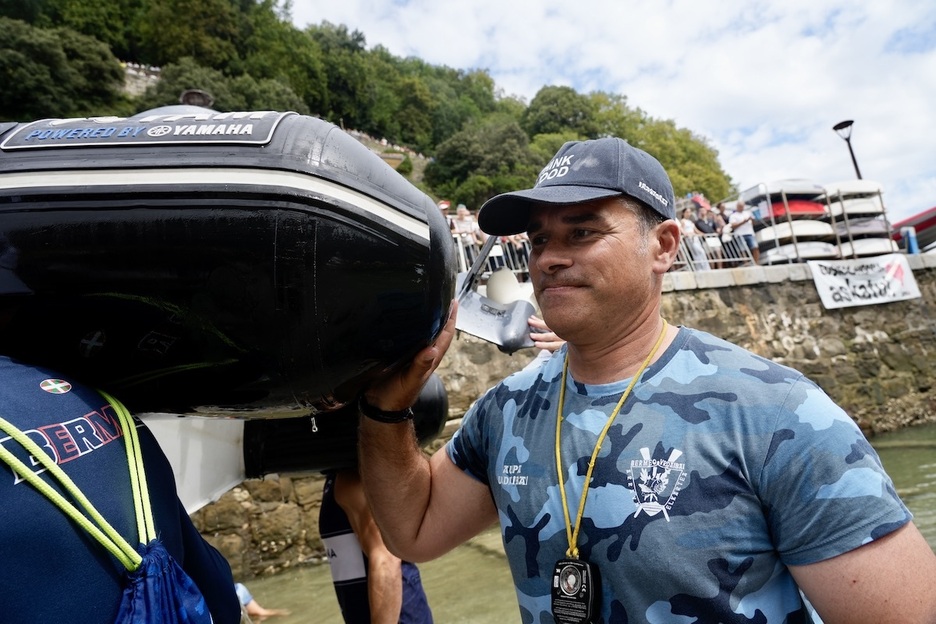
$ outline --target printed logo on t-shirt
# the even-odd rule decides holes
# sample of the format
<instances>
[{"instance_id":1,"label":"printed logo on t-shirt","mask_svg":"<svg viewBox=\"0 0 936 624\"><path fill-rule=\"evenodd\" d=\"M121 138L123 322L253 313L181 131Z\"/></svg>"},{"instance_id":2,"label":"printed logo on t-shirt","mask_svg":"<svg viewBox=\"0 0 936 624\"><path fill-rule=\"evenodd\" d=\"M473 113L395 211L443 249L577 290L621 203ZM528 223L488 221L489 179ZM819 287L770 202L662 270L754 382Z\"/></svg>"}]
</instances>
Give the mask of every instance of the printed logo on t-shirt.
<instances>
[{"instance_id":1,"label":"printed logo on t-shirt","mask_svg":"<svg viewBox=\"0 0 936 624\"><path fill-rule=\"evenodd\" d=\"M673 506L686 477L684 463L676 463L683 452L674 448L666 459L653 458L648 447L640 448L642 459L631 461L628 478L630 487L634 495L634 501L638 508L633 517L637 517L642 511L653 517L661 512L669 522L668 512Z\"/></svg>"},{"instance_id":2,"label":"printed logo on t-shirt","mask_svg":"<svg viewBox=\"0 0 936 624\"><path fill-rule=\"evenodd\" d=\"M54 462L61 465L86 455L122 437L123 433L119 423L110 406L106 406L99 411L93 411L82 416L58 423L54 423L33 429L24 429L23 433L45 451ZM6 436L0 439L0 445L17 455L24 454L23 460L37 475L46 471L45 467L36 459L31 457L20 444L12 442L12 437ZM46 380L67 384L69 389L46 390L55 393L64 393L70 389L71 385L59 380ZM14 484L26 482L18 473L14 473Z\"/></svg>"},{"instance_id":3,"label":"printed logo on t-shirt","mask_svg":"<svg viewBox=\"0 0 936 624\"><path fill-rule=\"evenodd\" d=\"M507 486L511 485L516 486L527 486L529 476L522 474L523 464L507 464L502 467L502 474L497 476L498 485Z\"/></svg>"}]
</instances>

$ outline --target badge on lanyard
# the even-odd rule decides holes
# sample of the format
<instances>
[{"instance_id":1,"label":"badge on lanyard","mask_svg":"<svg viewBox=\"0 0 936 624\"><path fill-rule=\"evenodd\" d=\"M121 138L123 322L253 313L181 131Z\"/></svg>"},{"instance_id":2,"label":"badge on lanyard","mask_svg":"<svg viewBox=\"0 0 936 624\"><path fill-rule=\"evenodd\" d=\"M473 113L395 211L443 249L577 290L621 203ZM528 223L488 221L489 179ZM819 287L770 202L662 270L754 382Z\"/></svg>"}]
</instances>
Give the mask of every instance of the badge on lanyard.
<instances>
[{"instance_id":1,"label":"badge on lanyard","mask_svg":"<svg viewBox=\"0 0 936 624\"><path fill-rule=\"evenodd\" d=\"M586 562L575 559L562 559L556 562L554 570L551 597L551 606L553 617L557 624L590 624L595 613L596 607L600 602L600 581L597 568Z\"/></svg>"},{"instance_id":2,"label":"badge on lanyard","mask_svg":"<svg viewBox=\"0 0 936 624\"><path fill-rule=\"evenodd\" d=\"M595 607L600 604L600 579L597 566L579 559L577 544L593 469L602 443L608 431L634 387L660 347L666 335L668 324L664 318L660 335L647 357L639 368L608 418L597 440L590 459L583 486L576 519L574 525L571 520L564 482L561 455L561 428L568 371L568 353L564 362L558 401L556 424L555 452L557 475L569 547L566 553L567 558L558 560L554 569L551 593L551 605L553 617L557 624L590 624L595 613Z\"/></svg>"}]
</instances>

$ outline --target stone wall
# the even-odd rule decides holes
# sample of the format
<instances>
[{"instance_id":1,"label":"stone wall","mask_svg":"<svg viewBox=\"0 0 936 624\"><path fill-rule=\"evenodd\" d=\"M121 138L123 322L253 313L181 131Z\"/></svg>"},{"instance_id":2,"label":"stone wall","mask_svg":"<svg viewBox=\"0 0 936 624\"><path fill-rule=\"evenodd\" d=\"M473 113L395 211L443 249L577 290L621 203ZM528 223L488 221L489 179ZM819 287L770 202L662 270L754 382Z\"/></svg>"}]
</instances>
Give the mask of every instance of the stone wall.
<instances>
[{"instance_id":1,"label":"stone wall","mask_svg":"<svg viewBox=\"0 0 936 624\"><path fill-rule=\"evenodd\" d=\"M933 317L936 300L936 256L931 263L916 262L914 275L924 298L875 306L825 310L804 265L781 272L754 269L712 272L707 278L718 282L705 284L698 277L669 275L663 299L663 314L671 323L699 328L806 373L850 413L868 435L918 423L936 421L936 321ZM238 580L279 572L288 567L323 561L317 522L322 483L320 475L282 475L247 481L192 516L198 528L227 557ZM509 373L523 367L535 355L529 350L507 356L489 343L461 334L454 342L439 370L449 395L451 421L442 437L429 447L429 452L441 446L471 402Z\"/></svg>"}]
</instances>

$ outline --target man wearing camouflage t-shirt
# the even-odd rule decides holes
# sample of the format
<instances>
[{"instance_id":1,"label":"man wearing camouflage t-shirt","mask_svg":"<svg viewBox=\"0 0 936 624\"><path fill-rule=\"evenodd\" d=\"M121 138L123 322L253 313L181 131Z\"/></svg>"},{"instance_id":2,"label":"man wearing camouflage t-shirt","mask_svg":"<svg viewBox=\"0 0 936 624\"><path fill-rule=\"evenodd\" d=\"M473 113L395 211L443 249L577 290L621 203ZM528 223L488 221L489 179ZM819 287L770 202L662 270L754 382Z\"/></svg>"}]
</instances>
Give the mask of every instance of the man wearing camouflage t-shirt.
<instances>
[{"instance_id":1,"label":"man wearing camouflage t-shirt","mask_svg":"<svg viewBox=\"0 0 936 624\"><path fill-rule=\"evenodd\" d=\"M367 495L389 547L414 562L434 558L499 520L524 622L809 622L804 593L825 622L936 622L936 557L913 523L872 448L852 421L821 389L800 374L698 330L669 325L660 315L662 280L676 257L679 241L671 183L657 160L617 138L566 143L540 174L535 188L497 196L481 207L480 227L493 236L526 231L532 243L530 273L545 322L566 342L543 367L513 374L475 402L447 448L424 460L405 412L451 342L455 322L451 318L436 343L418 354L409 368L370 387L361 400L361 461Z\"/></svg>"}]
</instances>

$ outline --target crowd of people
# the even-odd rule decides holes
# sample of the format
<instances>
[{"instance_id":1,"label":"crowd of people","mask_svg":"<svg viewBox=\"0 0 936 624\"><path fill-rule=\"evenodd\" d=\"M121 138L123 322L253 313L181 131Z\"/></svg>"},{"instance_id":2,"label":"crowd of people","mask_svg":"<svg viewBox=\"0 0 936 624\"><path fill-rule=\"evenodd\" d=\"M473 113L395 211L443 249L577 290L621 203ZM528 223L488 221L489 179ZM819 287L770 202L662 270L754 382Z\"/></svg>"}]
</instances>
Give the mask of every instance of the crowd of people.
<instances>
[{"instance_id":1,"label":"crowd of people","mask_svg":"<svg viewBox=\"0 0 936 624\"><path fill-rule=\"evenodd\" d=\"M695 271L757 265L759 261L759 247L755 237L753 222L753 214L741 199L734 203L731 212L727 208L725 202L719 202L714 209L707 202L695 201L681 209L679 221L682 237L681 248L673 267L685 266Z\"/></svg>"},{"instance_id":2,"label":"crowd of people","mask_svg":"<svg viewBox=\"0 0 936 624\"><path fill-rule=\"evenodd\" d=\"M757 265L759 261L759 248L754 234L753 215L742 200L733 203L730 212L723 201L713 208L707 202L693 203L679 210L679 221L682 237L676 259L671 270L687 269L697 271ZM450 201L441 201L438 205L449 226L458 250L459 270L465 270L471 266L489 235L479 227L475 213L460 203L453 214ZM505 267L515 272L521 281L526 281L529 273L530 242L524 231L510 236L499 236L487 259L486 271L492 271Z\"/></svg>"},{"instance_id":3,"label":"crowd of people","mask_svg":"<svg viewBox=\"0 0 936 624\"><path fill-rule=\"evenodd\" d=\"M459 270L464 271L471 266L489 236L479 228L475 214L463 204L458 204L454 216L450 212L451 202L444 200L437 203L448 224L457 248L459 260ZM514 235L497 237L497 241L491 249L487 259L487 271L493 271L505 267L515 273L520 281L525 281L528 275L529 243L525 233L519 233Z\"/></svg>"}]
</instances>

